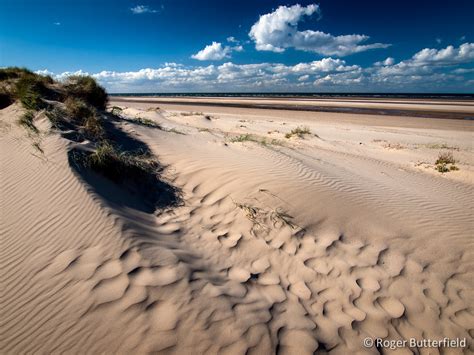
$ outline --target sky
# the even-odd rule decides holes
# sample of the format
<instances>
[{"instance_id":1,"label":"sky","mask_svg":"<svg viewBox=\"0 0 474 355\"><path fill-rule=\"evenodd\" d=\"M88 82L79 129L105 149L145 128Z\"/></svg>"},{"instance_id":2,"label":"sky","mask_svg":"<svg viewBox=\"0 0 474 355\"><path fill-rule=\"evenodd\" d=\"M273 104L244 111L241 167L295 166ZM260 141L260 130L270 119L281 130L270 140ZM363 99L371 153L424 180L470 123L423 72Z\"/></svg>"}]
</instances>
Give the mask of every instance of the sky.
<instances>
[{"instance_id":1,"label":"sky","mask_svg":"<svg viewBox=\"0 0 474 355\"><path fill-rule=\"evenodd\" d=\"M112 93L187 92L367 92L474 93L474 0L452 0L448 2L415 0L360 1L334 0L307 1L231 0L225 1L81 0L0 0L0 67L24 66L39 73L51 75L60 80L72 74L91 74Z\"/></svg>"}]
</instances>

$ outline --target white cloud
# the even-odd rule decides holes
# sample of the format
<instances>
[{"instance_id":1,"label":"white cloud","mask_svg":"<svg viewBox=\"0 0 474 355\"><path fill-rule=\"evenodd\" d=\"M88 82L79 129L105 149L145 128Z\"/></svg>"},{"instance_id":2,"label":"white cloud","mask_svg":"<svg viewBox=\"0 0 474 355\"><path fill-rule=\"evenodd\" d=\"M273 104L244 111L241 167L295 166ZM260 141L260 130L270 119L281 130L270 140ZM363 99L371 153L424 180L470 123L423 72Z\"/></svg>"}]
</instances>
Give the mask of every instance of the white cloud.
<instances>
[{"instance_id":1,"label":"white cloud","mask_svg":"<svg viewBox=\"0 0 474 355\"><path fill-rule=\"evenodd\" d=\"M150 6L144 5L138 5L129 9L134 14L155 13L158 13L158 11L149 7Z\"/></svg>"},{"instance_id":2,"label":"white cloud","mask_svg":"<svg viewBox=\"0 0 474 355\"><path fill-rule=\"evenodd\" d=\"M191 56L193 58L201 61L208 60L214 60L218 61L226 58L230 58L231 52L233 51L237 51L239 52L243 50L243 47L239 45L234 47L228 46L224 46L219 42L214 42L213 40L212 44L208 45L203 49L196 53Z\"/></svg>"},{"instance_id":3,"label":"white cloud","mask_svg":"<svg viewBox=\"0 0 474 355\"><path fill-rule=\"evenodd\" d=\"M418 65L428 64L443 65L450 65L472 61L474 60L474 43L465 43L456 48L450 45L443 49L438 50L426 48L420 51L413 56L411 60L412 63Z\"/></svg>"},{"instance_id":4,"label":"white cloud","mask_svg":"<svg viewBox=\"0 0 474 355\"><path fill-rule=\"evenodd\" d=\"M437 38L435 39L438 44L439 44L443 41L442 40L441 38Z\"/></svg>"},{"instance_id":5,"label":"white cloud","mask_svg":"<svg viewBox=\"0 0 474 355\"><path fill-rule=\"evenodd\" d=\"M238 39L237 41L235 37L231 36L228 36L226 40L231 43L237 43L239 42Z\"/></svg>"},{"instance_id":6,"label":"white cloud","mask_svg":"<svg viewBox=\"0 0 474 355\"><path fill-rule=\"evenodd\" d=\"M307 30L299 32L297 26L304 16L310 16L319 12L319 6L315 4L304 6L297 4L290 7L284 6L280 6L273 12L260 16L259 20L252 26L248 36L255 42L256 50L279 52L283 52L288 48L294 48L300 50L313 52L325 55L331 55L342 56L377 48L385 48L389 46L388 44L377 43L371 44L362 44L370 38L368 36L356 34L336 36L319 31Z\"/></svg>"},{"instance_id":7,"label":"white cloud","mask_svg":"<svg viewBox=\"0 0 474 355\"><path fill-rule=\"evenodd\" d=\"M54 22L53 24L56 26L60 26L61 24L61 22Z\"/></svg>"},{"instance_id":8,"label":"white cloud","mask_svg":"<svg viewBox=\"0 0 474 355\"><path fill-rule=\"evenodd\" d=\"M389 66L394 64L395 62L394 58L390 57L387 57L385 60L376 62L375 61L374 66Z\"/></svg>"},{"instance_id":9,"label":"white cloud","mask_svg":"<svg viewBox=\"0 0 474 355\"><path fill-rule=\"evenodd\" d=\"M103 71L90 74L84 71L66 72L56 75L47 70L37 71L41 74L53 76L61 81L70 75L91 75L95 78L111 92L205 92L220 91L224 92L267 91L313 91L317 90L334 91L437 91L443 91L447 88L462 89L469 92L469 82L474 76L470 63L474 62L474 44L466 43L457 48L450 46L440 50L430 49L423 49L410 58L397 63L390 57L369 67L348 64L344 59L327 57L319 60L288 65L280 63L235 64L229 61L219 65L195 66L186 66L176 63L167 63L157 68L147 68L129 72Z\"/></svg>"}]
</instances>

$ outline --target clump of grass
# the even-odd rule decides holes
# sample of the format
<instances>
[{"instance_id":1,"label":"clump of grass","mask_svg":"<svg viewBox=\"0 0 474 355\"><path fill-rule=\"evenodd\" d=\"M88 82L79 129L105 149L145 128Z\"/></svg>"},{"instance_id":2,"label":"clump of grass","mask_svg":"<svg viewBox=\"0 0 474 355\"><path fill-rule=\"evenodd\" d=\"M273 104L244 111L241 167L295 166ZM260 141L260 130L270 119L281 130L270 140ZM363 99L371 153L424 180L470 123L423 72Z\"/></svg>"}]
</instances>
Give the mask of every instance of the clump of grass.
<instances>
[{"instance_id":1,"label":"clump of grass","mask_svg":"<svg viewBox=\"0 0 474 355\"><path fill-rule=\"evenodd\" d=\"M1 68L0 71L0 81L2 81L12 79L16 79L24 75L33 75L35 74L31 71L25 68L15 67L8 67L6 68Z\"/></svg>"},{"instance_id":2,"label":"clump of grass","mask_svg":"<svg viewBox=\"0 0 474 355\"><path fill-rule=\"evenodd\" d=\"M183 116L192 116L201 115L202 117L203 113L201 112L195 112L191 111L189 112L182 112L180 113L182 117Z\"/></svg>"},{"instance_id":3,"label":"clump of grass","mask_svg":"<svg viewBox=\"0 0 474 355\"><path fill-rule=\"evenodd\" d=\"M239 142L245 142L247 141L256 143L260 144L264 146L271 145L283 145L281 144L283 143L276 139L272 139L270 140L265 138L261 138L257 136L249 134L242 134L231 139L230 142L234 143Z\"/></svg>"},{"instance_id":4,"label":"clump of grass","mask_svg":"<svg viewBox=\"0 0 474 355\"><path fill-rule=\"evenodd\" d=\"M92 108L83 100L79 98L69 97L64 101L66 112L70 117L74 121L81 123L85 121L89 117L93 116L94 112Z\"/></svg>"},{"instance_id":5,"label":"clump of grass","mask_svg":"<svg viewBox=\"0 0 474 355\"><path fill-rule=\"evenodd\" d=\"M123 111L123 109L122 108L117 106L113 106L111 109L111 113L114 115L120 115Z\"/></svg>"},{"instance_id":6,"label":"clump of grass","mask_svg":"<svg viewBox=\"0 0 474 355\"><path fill-rule=\"evenodd\" d=\"M248 134L244 134L242 135L241 135L234 137L230 140L233 143L237 142L254 141L255 143L256 139L252 135Z\"/></svg>"},{"instance_id":7,"label":"clump of grass","mask_svg":"<svg viewBox=\"0 0 474 355\"><path fill-rule=\"evenodd\" d=\"M28 110L19 118L18 123L27 129L35 133L37 133L39 132L37 128L34 124L33 119L34 121L34 112L30 110Z\"/></svg>"},{"instance_id":8,"label":"clump of grass","mask_svg":"<svg viewBox=\"0 0 474 355\"><path fill-rule=\"evenodd\" d=\"M52 107L54 108L45 111L45 113L50 122L52 127L55 129L64 129L66 125L65 116L66 116L66 112L57 106Z\"/></svg>"},{"instance_id":9,"label":"clump of grass","mask_svg":"<svg viewBox=\"0 0 474 355\"><path fill-rule=\"evenodd\" d=\"M108 96L104 88L99 85L92 77L88 76L70 76L67 80L64 86L67 96L81 99L87 103L100 110L105 110L108 100Z\"/></svg>"},{"instance_id":10,"label":"clump of grass","mask_svg":"<svg viewBox=\"0 0 474 355\"><path fill-rule=\"evenodd\" d=\"M31 110L38 110L44 108L46 105L42 98L46 96L48 90L46 89L44 78L38 75L32 74L24 74L16 83L15 88L15 92L16 96L25 108Z\"/></svg>"},{"instance_id":11,"label":"clump of grass","mask_svg":"<svg viewBox=\"0 0 474 355\"><path fill-rule=\"evenodd\" d=\"M446 172L459 170L459 168L455 165L456 161L452 152L448 151L450 152L440 152L436 161L435 162L435 167L438 172L442 173L446 173Z\"/></svg>"},{"instance_id":12,"label":"clump of grass","mask_svg":"<svg viewBox=\"0 0 474 355\"><path fill-rule=\"evenodd\" d=\"M454 158L454 156L452 152L440 152L437 159L435 163L436 165L441 164L453 164L456 162Z\"/></svg>"},{"instance_id":13,"label":"clump of grass","mask_svg":"<svg viewBox=\"0 0 474 355\"><path fill-rule=\"evenodd\" d=\"M159 124L152 120L147 118L138 117L136 118L131 120L132 122L145 126L155 128L161 128L161 126Z\"/></svg>"},{"instance_id":14,"label":"clump of grass","mask_svg":"<svg viewBox=\"0 0 474 355\"><path fill-rule=\"evenodd\" d=\"M121 151L107 141L104 141L97 146L96 150L87 157L85 164L95 171L100 173L111 180L119 182L128 179L139 182L141 178L156 174L157 174L159 166L156 161L152 159L149 155L143 154L134 154L127 152Z\"/></svg>"},{"instance_id":15,"label":"clump of grass","mask_svg":"<svg viewBox=\"0 0 474 355\"><path fill-rule=\"evenodd\" d=\"M289 139L290 138L294 136L296 136L303 139L306 134L311 134L309 127L303 126L298 126L298 127L290 131L289 133L285 134L285 138Z\"/></svg>"},{"instance_id":16,"label":"clump of grass","mask_svg":"<svg viewBox=\"0 0 474 355\"><path fill-rule=\"evenodd\" d=\"M260 221L262 217L263 211L261 208L247 204L234 202L234 205L239 208L243 211L247 219L249 219L252 223L254 227L260 227L260 228L264 227L264 224Z\"/></svg>"},{"instance_id":17,"label":"clump of grass","mask_svg":"<svg viewBox=\"0 0 474 355\"><path fill-rule=\"evenodd\" d=\"M296 229L298 226L292 221L294 217L290 215L282 210L278 208L273 210L272 210L270 214L270 218L272 222L274 227L280 226L284 226L284 225L288 226L292 229Z\"/></svg>"},{"instance_id":18,"label":"clump of grass","mask_svg":"<svg viewBox=\"0 0 474 355\"><path fill-rule=\"evenodd\" d=\"M81 128L82 131L84 136L88 139L95 141L100 140L105 135L105 131L100 121L100 119L97 114L94 113L92 116L87 117L84 121L83 125Z\"/></svg>"},{"instance_id":19,"label":"clump of grass","mask_svg":"<svg viewBox=\"0 0 474 355\"><path fill-rule=\"evenodd\" d=\"M445 143L429 143L431 144L426 144L425 146L430 149L444 149L455 150L459 150L459 147L451 146Z\"/></svg>"}]
</instances>

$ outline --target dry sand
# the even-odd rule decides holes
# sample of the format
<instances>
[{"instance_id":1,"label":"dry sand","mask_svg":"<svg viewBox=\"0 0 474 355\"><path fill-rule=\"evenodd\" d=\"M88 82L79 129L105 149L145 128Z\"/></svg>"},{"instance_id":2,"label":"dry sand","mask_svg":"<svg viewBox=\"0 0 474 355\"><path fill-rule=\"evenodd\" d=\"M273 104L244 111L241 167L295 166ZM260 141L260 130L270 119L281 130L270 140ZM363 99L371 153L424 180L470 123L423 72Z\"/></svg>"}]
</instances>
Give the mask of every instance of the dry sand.
<instances>
[{"instance_id":1,"label":"dry sand","mask_svg":"<svg viewBox=\"0 0 474 355\"><path fill-rule=\"evenodd\" d=\"M66 151L76 144L47 131L48 123L40 115L35 122L43 130L39 138L29 137L26 131L15 123L22 111L16 104L0 111L1 187L1 283L0 352L6 354L29 353L129 353L157 352L183 354L250 354L331 352L335 354L378 353L376 348L363 348L363 338L410 339L467 338L468 348L440 350L449 353L474 352L473 233L474 229L473 142L474 121L200 106L114 101L110 104L124 107L123 117L148 118L160 124L162 129L150 128L124 120L118 127L147 144L166 167L165 176L172 184L182 189L184 206L151 214L105 197L75 174L69 166ZM452 150L460 170L442 174L433 169L439 151ZM298 126L308 126L312 133L301 138L284 136ZM95 182L109 187L112 195L121 192L104 180ZM437 349L411 349L423 353L436 353ZM35 139L43 152L31 145ZM399 349L400 353L410 353L409 349Z\"/></svg>"}]
</instances>

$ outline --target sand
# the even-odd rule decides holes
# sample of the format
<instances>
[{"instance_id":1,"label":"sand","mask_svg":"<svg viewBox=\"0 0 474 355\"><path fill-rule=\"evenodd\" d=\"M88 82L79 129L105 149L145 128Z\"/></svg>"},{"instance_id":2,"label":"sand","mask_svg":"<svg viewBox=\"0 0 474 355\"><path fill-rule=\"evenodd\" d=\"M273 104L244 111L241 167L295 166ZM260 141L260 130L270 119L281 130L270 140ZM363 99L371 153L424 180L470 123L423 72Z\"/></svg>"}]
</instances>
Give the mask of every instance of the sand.
<instances>
[{"instance_id":1,"label":"sand","mask_svg":"<svg viewBox=\"0 0 474 355\"><path fill-rule=\"evenodd\" d=\"M42 133L35 139L15 123L22 111L16 104L0 111L1 187L1 287L0 348L2 353L146 353L205 354L334 353L379 353L376 348L363 348L363 338L418 339L467 338L468 349L447 349L447 353L473 352L474 320L473 265L474 198L473 121L261 109L113 101L111 105L124 107L119 128L147 144L165 167L165 179L182 190L183 206L149 213L100 194L97 185L105 184L117 195L121 190L103 179L88 184L68 166L67 150L77 144L48 131L48 123L40 114L35 121ZM441 174L433 166L440 151L453 151L459 170ZM307 126L312 133L301 137L284 138L286 133L299 126ZM137 117L147 118L161 125L162 130L131 123ZM431 353L437 349L421 349L420 353ZM43 152L31 145L36 139Z\"/></svg>"}]
</instances>

